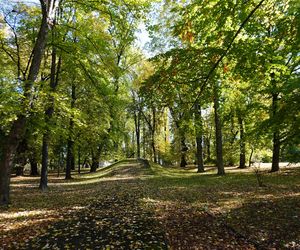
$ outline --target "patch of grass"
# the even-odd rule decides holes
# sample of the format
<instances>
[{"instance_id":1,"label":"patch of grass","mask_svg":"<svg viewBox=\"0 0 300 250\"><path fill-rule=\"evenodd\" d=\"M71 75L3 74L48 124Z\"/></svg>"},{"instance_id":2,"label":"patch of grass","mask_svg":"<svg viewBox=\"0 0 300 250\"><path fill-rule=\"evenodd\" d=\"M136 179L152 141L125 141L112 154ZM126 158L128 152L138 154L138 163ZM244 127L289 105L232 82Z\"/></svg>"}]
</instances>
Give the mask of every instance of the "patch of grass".
<instances>
[{"instance_id":1,"label":"patch of grass","mask_svg":"<svg viewBox=\"0 0 300 250\"><path fill-rule=\"evenodd\" d=\"M190 225L190 230L181 234L195 235L204 234L201 230L201 225L197 226L196 219L200 223L212 223L212 228L217 228L216 226L219 222L234 228L239 233L246 236L251 241L266 247L286 247L300 243L300 210L300 167L287 167L276 173L262 172L262 179L265 187L259 187L254 172L250 169L242 170L234 168L226 168L226 176L217 176L215 168L208 168L204 174L196 173L196 169L165 168L153 163L148 168L131 159L126 159L92 173L74 175L74 179L66 181L62 177L58 178L54 174L49 176L49 192L43 193L38 189L39 177L17 177L12 179L12 190L11 195L13 203L7 211L0 212L0 231L5 237L0 240L6 244L16 236L15 242L21 242L26 238L26 234L19 231L26 230L27 234L33 237L38 234L40 230L46 230L49 223L65 220L64 215L76 211L87 211L91 204L99 203L100 200L114 202L113 197L119 197L120 202L125 197L131 197L130 200L137 200L143 204L144 209L156 214L156 219L160 221L174 248L184 247L180 242L172 240L178 236L175 231L176 226L186 222L186 226ZM225 240L231 240L244 249L246 242L233 239L234 235L228 232ZM197 239L194 236L191 244L201 244L204 239L210 242L210 238ZM212 247L220 246L220 241L216 246L212 243ZM290 229L292 233L286 233ZM212 216L210 220L206 217ZM210 235L206 237L215 237Z\"/></svg>"}]
</instances>

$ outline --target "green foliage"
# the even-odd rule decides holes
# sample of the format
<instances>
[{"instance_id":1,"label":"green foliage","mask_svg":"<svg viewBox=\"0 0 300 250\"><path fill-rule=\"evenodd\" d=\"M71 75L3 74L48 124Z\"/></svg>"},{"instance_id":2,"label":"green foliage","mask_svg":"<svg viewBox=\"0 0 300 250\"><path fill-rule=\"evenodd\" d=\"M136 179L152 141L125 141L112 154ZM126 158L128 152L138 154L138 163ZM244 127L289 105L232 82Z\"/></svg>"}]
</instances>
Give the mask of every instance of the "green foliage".
<instances>
[{"instance_id":1,"label":"green foliage","mask_svg":"<svg viewBox=\"0 0 300 250\"><path fill-rule=\"evenodd\" d=\"M2 80L0 83L0 114L1 118L0 125L1 130L6 133L8 132L12 123L17 117L17 116L21 111L19 105L19 103L22 98L22 94L18 93L18 92L14 87L12 83L8 83L7 81Z\"/></svg>"},{"instance_id":2,"label":"green foliage","mask_svg":"<svg viewBox=\"0 0 300 250\"><path fill-rule=\"evenodd\" d=\"M299 5L295 2L263 1L261 6L255 1L251 1L246 4L239 1L194 1L181 3L173 0L170 5L165 5L162 11L166 16L156 18L163 21L158 24L154 24L149 28L157 55L151 59L155 67L155 72L145 83L142 89L146 94L145 98L151 99L155 94L158 105L170 108L173 118L173 123L180 121L180 127L189 135L194 133L191 127L191 109L199 100L204 108L212 106L212 100L214 96L213 87L217 81L220 100L220 110L222 123L224 158L226 163L237 163L242 139L246 146L246 152L250 152L247 148L257 148L257 150L266 150L271 148L273 134L276 130L280 135L280 142L283 148L292 141L298 141L299 135L299 109L295 99L299 97L299 36L299 16L297 12ZM240 138L239 123L239 118L243 124L244 138ZM278 96L276 111L272 105L272 99L274 95ZM174 145L179 144L179 138L174 130ZM258 6L248 20L247 18L254 6ZM216 139L211 134L207 136L212 140ZM266 156L264 160L270 160L270 156ZM189 138L191 144L194 138ZM204 136L208 133L204 129ZM246 20L245 25L241 25Z\"/></svg>"}]
</instances>

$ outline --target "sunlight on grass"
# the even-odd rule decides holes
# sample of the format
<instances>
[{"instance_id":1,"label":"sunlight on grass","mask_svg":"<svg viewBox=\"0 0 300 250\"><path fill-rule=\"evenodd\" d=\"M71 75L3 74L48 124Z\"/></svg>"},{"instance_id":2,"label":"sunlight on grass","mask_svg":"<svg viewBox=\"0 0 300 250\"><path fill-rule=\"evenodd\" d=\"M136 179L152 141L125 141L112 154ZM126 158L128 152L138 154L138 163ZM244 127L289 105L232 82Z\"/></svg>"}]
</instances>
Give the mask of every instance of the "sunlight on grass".
<instances>
[{"instance_id":1,"label":"sunlight on grass","mask_svg":"<svg viewBox=\"0 0 300 250\"><path fill-rule=\"evenodd\" d=\"M5 225L5 227L1 229L5 232L7 232L13 230L17 230L26 227L32 226L36 226L41 223L53 221L58 219L57 211L53 210L26 210L28 211L16 212L0 213L0 220L1 224Z\"/></svg>"},{"instance_id":2,"label":"sunlight on grass","mask_svg":"<svg viewBox=\"0 0 300 250\"><path fill-rule=\"evenodd\" d=\"M39 215L49 215L53 213L55 211L53 210L33 210L31 211L26 211L14 212L10 212L0 213L0 220L3 219L15 219L29 217L33 217Z\"/></svg>"},{"instance_id":3,"label":"sunlight on grass","mask_svg":"<svg viewBox=\"0 0 300 250\"><path fill-rule=\"evenodd\" d=\"M265 222L264 216L269 219L270 214L283 213L287 215L283 219L286 223L296 216L298 212L296 207L291 208L291 204L297 204L300 196L300 167L288 167L277 173L262 172L262 177L265 187L259 187L253 169L240 170L235 167L226 168L226 176L217 176L215 168L208 168L205 173L196 173L196 168L190 166L188 170L177 168L165 167L151 163L149 168L141 165L135 160L125 160L100 169L94 173L85 173L78 175L73 175L74 179L66 181L63 176L58 177L54 174L49 174L49 192L42 192L38 189L39 177L17 177L12 179L12 193L13 205L5 212L0 213L0 232L6 235L20 235L21 232L30 230L30 234L35 235L44 230L52 223L64 220L65 215L85 211L89 205L113 194L121 194L129 197L137 193L141 195L137 200L147 210L154 212L157 218L172 218L172 213L176 213L180 217L182 212L187 218L191 214L197 214L199 220L206 212L229 222L237 228L243 225L241 230L245 230L250 236L252 232L250 226L256 229L257 222L252 213L258 213L259 220ZM112 205L117 204L118 200L111 199ZM260 239L268 237L263 232ZM266 230L275 227L266 225Z\"/></svg>"}]
</instances>

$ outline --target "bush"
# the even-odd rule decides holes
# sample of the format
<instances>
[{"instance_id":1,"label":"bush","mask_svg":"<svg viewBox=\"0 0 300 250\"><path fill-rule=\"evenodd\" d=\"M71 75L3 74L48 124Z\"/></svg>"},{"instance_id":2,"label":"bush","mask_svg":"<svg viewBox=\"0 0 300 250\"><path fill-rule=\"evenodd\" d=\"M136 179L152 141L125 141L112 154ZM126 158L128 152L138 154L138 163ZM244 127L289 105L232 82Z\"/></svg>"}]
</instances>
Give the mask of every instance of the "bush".
<instances>
[{"instance_id":1,"label":"bush","mask_svg":"<svg viewBox=\"0 0 300 250\"><path fill-rule=\"evenodd\" d=\"M284 157L283 157L285 161L287 161L291 163L299 163L300 161L300 145L290 145L290 146L286 148L285 152L283 153Z\"/></svg>"},{"instance_id":2,"label":"bush","mask_svg":"<svg viewBox=\"0 0 300 250\"><path fill-rule=\"evenodd\" d=\"M272 157L271 156L267 154L263 154L261 159L263 163L267 163L272 161Z\"/></svg>"}]
</instances>

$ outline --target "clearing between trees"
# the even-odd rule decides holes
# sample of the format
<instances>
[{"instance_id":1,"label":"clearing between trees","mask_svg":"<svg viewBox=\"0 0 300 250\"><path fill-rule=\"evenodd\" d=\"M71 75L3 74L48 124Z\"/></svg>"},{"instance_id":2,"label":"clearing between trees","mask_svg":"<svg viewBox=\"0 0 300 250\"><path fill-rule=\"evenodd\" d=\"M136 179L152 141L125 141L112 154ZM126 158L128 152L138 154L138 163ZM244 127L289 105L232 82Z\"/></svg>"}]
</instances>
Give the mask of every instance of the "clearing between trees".
<instances>
[{"instance_id":1,"label":"clearing between trees","mask_svg":"<svg viewBox=\"0 0 300 250\"><path fill-rule=\"evenodd\" d=\"M248 169L226 168L228 175L221 177L216 174L216 168L207 169L204 174L198 175L194 167L184 170L176 168L165 168L153 163L149 165L134 159L128 159L103 168L94 173L84 172L70 180L65 180L53 173L49 174L49 192L42 192L38 189L39 177L12 177L12 205L8 210L0 212L0 249L146 249L264 249L277 248L296 249L300 248L300 166L295 166L282 168L281 172L269 173L262 171L258 175L264 187L259 187L253 168Z\"/></svg>"}]
</instances>

